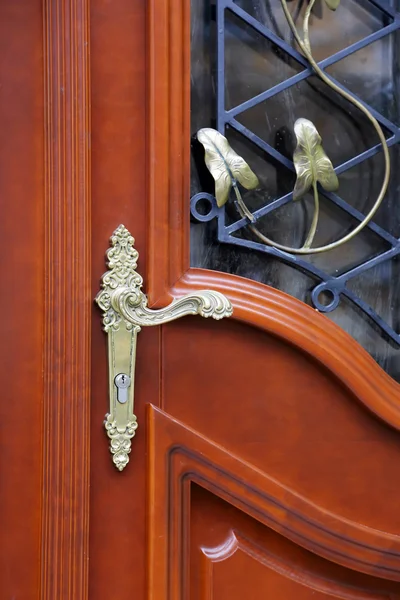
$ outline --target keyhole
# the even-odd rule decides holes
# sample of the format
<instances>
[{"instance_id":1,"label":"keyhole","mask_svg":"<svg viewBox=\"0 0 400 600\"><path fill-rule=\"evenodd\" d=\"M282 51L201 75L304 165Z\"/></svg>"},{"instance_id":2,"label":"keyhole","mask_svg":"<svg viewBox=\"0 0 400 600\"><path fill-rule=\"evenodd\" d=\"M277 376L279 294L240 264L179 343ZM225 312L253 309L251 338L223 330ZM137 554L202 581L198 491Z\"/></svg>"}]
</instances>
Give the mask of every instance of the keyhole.
<instances>
[{"instance_id":1,"label":"keyhole","mask_svg":"<svg viewBox=\"0 0 400 600\"><path fill-rule=\"evenodd\" d=\"M122 379L121 377L122 381L123 385L125 382L125 375L122 375Z\"/></svg>"}]
</instances>

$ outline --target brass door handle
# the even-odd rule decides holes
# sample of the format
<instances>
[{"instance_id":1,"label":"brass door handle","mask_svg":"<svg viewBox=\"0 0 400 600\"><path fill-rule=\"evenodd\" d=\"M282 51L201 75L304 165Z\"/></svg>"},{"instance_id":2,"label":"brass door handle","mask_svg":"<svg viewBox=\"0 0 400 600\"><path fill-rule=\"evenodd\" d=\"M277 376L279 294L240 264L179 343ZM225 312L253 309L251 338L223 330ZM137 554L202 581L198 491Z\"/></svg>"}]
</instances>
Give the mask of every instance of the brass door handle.
<instances>
[{"instance_id":1,"label":"brass door handle","mask_svg":"<svg viewBox=\"0 0 400 600\"><path fill-rule=\"evenodd\" d=\"M103 328L108 337L109 402L110 407L104 423L110 442L110 450L113 462L119 471L123 470L129 461L129 454L131 450L131 441L135 434L138 425L134 410L135 361L136 357L137 335L143 326L152 326L166 323L184 316L197 314L218 319L231 316L233 311L231 304L227 298L219 292L206 290L191 294L175 300L165 308L154 310L148 308L146 296L142 290L143 279L136 271L139 255L134 246L134 239L124 226L120 224L111 238L111 246L106 252L109 270L102 277L101 291L96 295L96 302L103 312Z\"/></svg>"}]
</instances>

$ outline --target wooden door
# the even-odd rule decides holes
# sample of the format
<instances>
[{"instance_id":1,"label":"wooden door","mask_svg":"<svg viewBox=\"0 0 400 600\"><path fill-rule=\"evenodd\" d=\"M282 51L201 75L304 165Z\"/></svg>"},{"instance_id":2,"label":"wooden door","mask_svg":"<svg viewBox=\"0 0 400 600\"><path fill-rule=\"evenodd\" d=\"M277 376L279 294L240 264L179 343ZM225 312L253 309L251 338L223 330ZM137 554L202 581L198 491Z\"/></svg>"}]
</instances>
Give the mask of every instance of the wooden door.
<instances>
[{"instance_id":1,"label":"wooden door","mask_svg":"<svg viewBox=\"0 0 400 600\"><path fill-rule=\"evenodd\" d=\"M0 157L1 227L3 247L1 266L3 329L1 345L2 404L0 527L0 598L7 600L139 600L336 598L364 600L400 599L400 522L399 509L400 409L398 384L385 374L361 347L331 321L295 299L259 283L226 274L189 268L189 3L184 0L68 0L3 0L0 4L0 112L3 136ZM153 309L189 292L210 288L224 293L233 304L234 317L218 322L191 317L160 327L144 328L139 337L135 410L139 423L128 465L121 474L112 464L102 422L108 403L106 338L93 299L98 290L110 234L122 222L131 230L140 254L139 269Z\"/></svg>"}]
</instances>

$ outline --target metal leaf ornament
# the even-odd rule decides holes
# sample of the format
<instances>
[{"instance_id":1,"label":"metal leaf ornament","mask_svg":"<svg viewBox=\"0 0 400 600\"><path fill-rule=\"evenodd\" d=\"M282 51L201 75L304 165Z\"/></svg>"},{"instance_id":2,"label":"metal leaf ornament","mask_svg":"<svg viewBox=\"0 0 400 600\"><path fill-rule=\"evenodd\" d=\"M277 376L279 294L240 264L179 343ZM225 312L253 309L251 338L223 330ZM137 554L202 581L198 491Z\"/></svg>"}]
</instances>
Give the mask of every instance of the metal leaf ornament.
<instances>
[{"instance_id":1,"label":"metal leaf ornament","mask_svg":"<svg viewBox=\"0 0 400 600\"><path fill-rule=\"evenodd\" d=\"M317 181L327 191L336 191L339 186L339 182L331 162L327 156L321 144L321 138L314 124L310 121L301 117L295 122L294 129L297 140L297 146L294 152L294 162L297 178L293 193L294 201L302 198L309 190L312 186L316 186Z\"/></svg>"},{"instance_id":2,"label":"metal leaf ornament","mask_svg":"<svg viewBox=\"0 0 400 600\"><path fill-rule=\"evenodd\" d=\"M222 207L227 202L232 186L236 187L236 182L239 182L244 188L249 190L255 188L260 184L257 177L243 158L238 155L231 147L227 139L219 132L211 128L204 128L198 131L197 136L198 141L202 144L205 150L205 162L207 167L215 181L215 196L218 207Z\"/></svg>"},{"instance_id":3,"label":"metal leaf ornament","mask_svg":"<svg viewBox=\"0 0 400 600\"><path fill-rule=\"evenodd\" d=\"M340 0L325 0L325 3L330 10L335 11L338 7L340 3Z\"/></svg>"}]
</instances>

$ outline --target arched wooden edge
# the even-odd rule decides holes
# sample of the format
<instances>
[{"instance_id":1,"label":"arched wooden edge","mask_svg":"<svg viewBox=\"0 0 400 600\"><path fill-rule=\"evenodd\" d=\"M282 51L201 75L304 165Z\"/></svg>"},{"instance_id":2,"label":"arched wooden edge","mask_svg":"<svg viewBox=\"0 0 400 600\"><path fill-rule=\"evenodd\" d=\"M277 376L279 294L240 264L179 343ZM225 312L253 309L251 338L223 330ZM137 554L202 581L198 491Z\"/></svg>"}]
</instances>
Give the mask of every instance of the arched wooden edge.
<instances>
[{"instance_id":1,"label":"arched wooden edge","mask_svg":"<svg viewBox=\"0 0 400 600\"><path fill-rule=\"evenodd\" d=\"M222 292L230 299L234 308L233 318L278 336L293 344L320 362L340 380L369 410L394 428L400 429L400 387L353 338L326 317L295 298L268 286L237 276L201 269L189 269L171 290L172 296L178 297L195 290L212 289Z\"/></svg>"},{"instance_id":2,"label":"arched wooden edge","mask_svg":"<svg viewBox=\"0 0 400 600\"><path fill-rule=\"evenodd\" d=\"M182 569L183 553L186 546L185 534L189 529L187 521L190 517L190 499L185 493L185 488L191 480L292 541L316 554L349 568L375 576L400 581L400 537L373 529L331 513L248 463L206 437L153 406L148 406L149 511L149 583L153 599L165 598L166 581L170 578L174 598L179 595Z\"/></svg>"}]
</instances>

